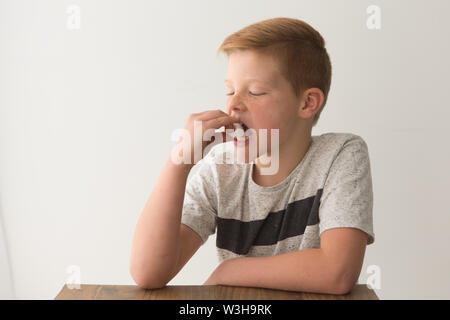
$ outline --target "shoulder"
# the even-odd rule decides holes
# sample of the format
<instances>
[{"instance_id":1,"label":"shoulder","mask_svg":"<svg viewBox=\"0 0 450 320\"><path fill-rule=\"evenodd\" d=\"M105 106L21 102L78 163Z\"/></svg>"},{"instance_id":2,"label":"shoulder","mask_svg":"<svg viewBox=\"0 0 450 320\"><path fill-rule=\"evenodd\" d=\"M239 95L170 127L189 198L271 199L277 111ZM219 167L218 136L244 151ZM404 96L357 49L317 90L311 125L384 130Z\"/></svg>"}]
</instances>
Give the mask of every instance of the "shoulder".
<instances>
[{"instance_id":1,"label":"shoulder","mask_svg":"<svg viewBox=\"0 0 450 320\"><path fill-rule=\"evenodd\" d=\"M329 132L316 136L314 136L322 145L327 146L341 147L347 144L361 144L366 145L364 139L360 136L356 134L350 133L341 133Z\"/></svg>"},{"instance_id":2,"label":"shoulder","mask_svg":"<svg viewBox=\"0 0 450 320\"><path fill-rule=\"evenodd\" d=\"M350 133L341 133L329 132L317 136L313 136L314 141L318 148L319 153L326 153L334 158L343 153L362 152L368 153L368 148L367 144L364 139L360 136L356 134Z\"/></svg>"},{"instance_id":3,"label":"shoulder","mask_svg":"<svg viewBox=\"0 0 450 320\"><path fill-rule=\"evenodd\" d=\"M362 178L370 174L370 162L368 148L367 144L361 136L351 133L326 133L321 136L322 138L323 148L327 148L331 149L328 158L327 156L329 167L327 178L335 177L334 181L341 184L342 180L348 180L348 177Z\"/></svg>"},{"instance_id":4,"label":"shoulder","mask_svg":"<svg viewBox=\"0 0 450 320\"><path fill-rule=\"evenodd\" d=\"M359 166L363 162L367 164L369 160L368 153L367 144L361 136L351 133L340 133L331 132L312 136L313 140L313 147L311 152L305 165L306 166L304 174L311 174L311 179L317 179L320 181L324 181L331 171L340 171L351 170L351 167Z\"/></svg>"}]
</instances>

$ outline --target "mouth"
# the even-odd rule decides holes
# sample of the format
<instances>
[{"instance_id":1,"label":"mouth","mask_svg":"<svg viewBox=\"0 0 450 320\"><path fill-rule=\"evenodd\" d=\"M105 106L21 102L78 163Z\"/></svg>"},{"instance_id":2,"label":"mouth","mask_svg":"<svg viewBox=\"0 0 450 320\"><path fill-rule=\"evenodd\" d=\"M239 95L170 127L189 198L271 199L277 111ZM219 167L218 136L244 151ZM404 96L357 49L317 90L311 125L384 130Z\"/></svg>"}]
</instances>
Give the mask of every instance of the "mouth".
<instances>
[{"instance_id":1,"label":"mouth","mask_svg":"<svg viewBox=\"0 0 450 320\"><path fill-rule=\"evenodd\" d=\"M241 122L237 123L232 124L234 125L235 130L233 137L234 143L236 146L243 146L248 145L249 140L249 136L247 132L249 128L245 123Z\"/></svg>"},{"instance_id":2,"label":"mouth","mask_svg":"<svg viewBox=\"0 0 450 320\"><path fill-rule=\"evenodd\" d=\"M237 122L239 123L233 123L233 125L236 131L237 130L242 129L242 130L247 131L249 128L246 124L242 122Z\"/></svg>"}]
</instances>

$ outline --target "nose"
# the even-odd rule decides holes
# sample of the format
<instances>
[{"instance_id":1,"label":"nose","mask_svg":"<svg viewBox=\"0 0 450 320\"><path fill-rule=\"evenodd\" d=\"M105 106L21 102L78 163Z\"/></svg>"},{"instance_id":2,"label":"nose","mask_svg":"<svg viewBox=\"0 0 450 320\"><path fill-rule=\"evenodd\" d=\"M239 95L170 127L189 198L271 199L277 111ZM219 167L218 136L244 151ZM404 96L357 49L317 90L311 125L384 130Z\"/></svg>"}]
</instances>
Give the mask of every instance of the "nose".
<instances>
[{"instance_id":1,"label":"nose","mask_svg":"<svg viewBox=\"0 0 450 320\"><path fill-rule=\"evenodd\" d=\"M244 113L247 109L244 103L241 98L237 95L234 95L229 98L227 105L227 113L230 115L234 114L234 115L239 117L242 113Z\"/></svg>"}]
</instances>

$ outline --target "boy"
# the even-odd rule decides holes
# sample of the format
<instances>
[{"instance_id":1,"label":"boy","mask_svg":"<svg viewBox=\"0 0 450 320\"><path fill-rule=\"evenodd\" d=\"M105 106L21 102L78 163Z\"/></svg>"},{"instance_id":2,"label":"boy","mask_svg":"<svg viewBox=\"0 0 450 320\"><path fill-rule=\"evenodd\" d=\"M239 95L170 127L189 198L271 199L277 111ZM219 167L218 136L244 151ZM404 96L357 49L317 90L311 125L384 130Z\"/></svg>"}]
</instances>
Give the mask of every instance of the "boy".
<instances>
[{"instance_id":1,"label":"boy","mask_svg":"<svg viewBox=\"0 0 450 320\"><path fill-rule=\"evenodd\" d=\"M256 129L258 142L261 138L259 129L279 130L278 159L274 159L270 142L264 152L270 159L279 161L278 171L270 175L261 174L267 164L262 163L261 158L252 159L249 155L249 144L234 141L234 150L245 151L245 164L217 164L223 155L216 146L198 163L198 170L187 182L187 177L194 164L177 164L168 159L137 224L133 241L130 271L137 284L144 288L157 288L165 286L182 268L209 236L217 230L217 249L220 264L204 284L211 285L216 284L268 288L296 291L337 294L347 294L357 282L363 262L366 245L374 242L372 215L373 198L370 166L367 146L361 137L347 133L329 133L311 137L312 127L316 124L327 99L331 81L331 63L320 34L303 21L289 18L273 18L253 24L227 37L218 50L228 55L229 61L226 83L228 97L226 113L220 110L207 111L191 115L184 127L193 136L194 121L202 121L203 129L233 128L233 123L242 123L245 129ZM180 140L179 144L194 153L195 144L200 143L203 150L210 143L202 141L190 146Z\"/></svg>"}]
</instances>

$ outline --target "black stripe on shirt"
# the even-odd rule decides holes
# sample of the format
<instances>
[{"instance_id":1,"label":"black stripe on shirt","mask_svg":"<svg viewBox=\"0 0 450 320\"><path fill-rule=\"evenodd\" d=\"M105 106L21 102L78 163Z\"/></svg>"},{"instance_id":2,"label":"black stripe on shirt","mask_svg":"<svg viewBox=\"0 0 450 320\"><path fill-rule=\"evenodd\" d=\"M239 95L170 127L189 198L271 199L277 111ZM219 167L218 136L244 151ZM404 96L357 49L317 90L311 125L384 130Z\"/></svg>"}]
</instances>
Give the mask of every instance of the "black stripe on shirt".
<instances>
[{"instance_id":1,"label":"black stripe on shirt","mask_svg":"<svg viewBox=\"0 0 450 320\"><path fill-rule=\"evenodd\" d=\"M304 234L306 226L318 224L319 220L319 213L320 200L323 189L319 189L315 196L295 201L288 204L286 209L269 213L266 219L245 222L240 220L217 217L217 230L216 247L225 249L241 255L247 254L249 250L252 246L262 246L273 245L282 240L287 238Z\"/></svg>"}]
</instances>

